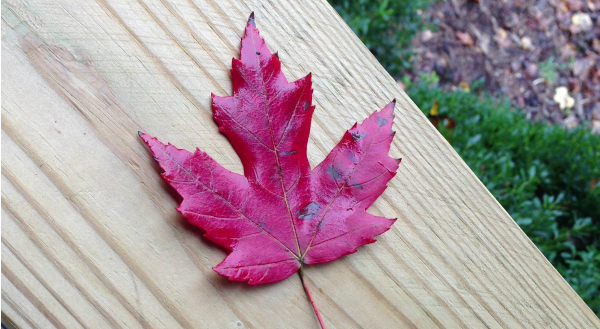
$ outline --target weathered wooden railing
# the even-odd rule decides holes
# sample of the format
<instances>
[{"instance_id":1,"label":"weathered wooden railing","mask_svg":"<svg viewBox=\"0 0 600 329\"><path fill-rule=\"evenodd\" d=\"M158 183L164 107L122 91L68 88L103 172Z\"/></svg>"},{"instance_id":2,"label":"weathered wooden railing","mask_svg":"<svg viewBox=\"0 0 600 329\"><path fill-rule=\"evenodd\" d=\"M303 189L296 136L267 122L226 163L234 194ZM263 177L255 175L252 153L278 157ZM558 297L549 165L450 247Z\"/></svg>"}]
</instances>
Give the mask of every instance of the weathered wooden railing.
<instances>
[{"instance_id":1,"label":"weathered wooden railing","mask_svg":"<svg viewBox=\"0 0 600 329\"><path fill-rule=\"evenodd\" d=\"M170 194L137 133L140 129L186 149L201 148L230 170L242 172L240 161L211 118L210 93L231 94L229 69L232 57L238 57L240 37L250 11L256 11L257 23L271 50L279 52L285 73L291 80L313 72L315 111L308 154L313 165L321 161L347 128L394 98L398 99L392 155L403 157L401 167L385 193L368 211L399 219L379 241L333 263L306 268L306 276L325 321L331 328L486 327L588 328L600 326L600 322L538 250L330 6L324 1L216 1L2 0L2 318L20 327L102 328L106 327L221 328L309 328L318 326L297 275L276 284L254 287L226 281L210 269L221 261L226 253L208 242L176 212L177 198Z\"/></svg>"}]
</instances>

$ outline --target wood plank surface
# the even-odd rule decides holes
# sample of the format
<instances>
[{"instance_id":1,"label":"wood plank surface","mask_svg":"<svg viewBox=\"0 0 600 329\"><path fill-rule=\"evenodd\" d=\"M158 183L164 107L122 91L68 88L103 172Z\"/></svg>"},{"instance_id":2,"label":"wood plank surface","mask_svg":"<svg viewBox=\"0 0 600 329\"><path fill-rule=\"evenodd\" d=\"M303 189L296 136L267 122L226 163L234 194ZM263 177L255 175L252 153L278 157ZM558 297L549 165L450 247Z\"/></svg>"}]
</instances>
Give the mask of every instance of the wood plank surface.
<instances>
[{"instance_id":1,"label":"wood plank surface","mask_svg":"<svg viewBox=\"0 0 600 329\"><path fill-rule=\"evenodd\" d=\"M227 281L211 269L225 257L225 252L207 241L176 212L177 198L158 175L158 168L136 133L140 130L187 149L201 148L230 170L242 173L240 161L211 118L210 94L231 95L229 70L232 57L238 57L240 38L250 12L255 11L257 24L271 51L279 51L285 73L291 81L313 72L315 112L308 149L311 166L319 163L352 125L396 97L395 139L390 153L403 158L398 174L369 212L399 219L377 242L334 262L306 268L307 277L328 328L600 328L600 321L547 261L482 184L330 6L325 1L143 0L2 0L2 318L24 328L316 328L318 324L297 275L278 283L255 287Z\"/></svg>"}]
</instances>

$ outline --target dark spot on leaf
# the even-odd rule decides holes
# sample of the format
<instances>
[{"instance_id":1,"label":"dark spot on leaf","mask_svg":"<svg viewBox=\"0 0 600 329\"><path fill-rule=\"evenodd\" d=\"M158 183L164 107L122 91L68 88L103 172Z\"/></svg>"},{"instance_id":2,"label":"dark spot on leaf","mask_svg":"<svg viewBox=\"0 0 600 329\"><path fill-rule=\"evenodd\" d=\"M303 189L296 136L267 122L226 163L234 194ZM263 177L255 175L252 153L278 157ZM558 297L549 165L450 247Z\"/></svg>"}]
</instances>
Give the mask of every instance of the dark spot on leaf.
<instances>
[{"instance_id":1,"label":"dark spot on leaf","mask_svg":"<svg viewBox=\"0 0 600 329\"><path fill-rule=\"evenodd\" d=\"M328 169L327 167L327 173L329 173L334 180L338 180L341 179L342 175L332 164Z\"/></svg>"},{"instance_id":2,"label":"dark spot on leaf","mask_svg":"<svg viewBox=\"0 0 600 329\"><path fill-rule=\"evenodd\" d=\"M278 172L280 176L283 176L283 171L281 167L278 167Z\"/></svg>"},{"instance_id":3,"label":"dark spot on leaf","mask_svg":"<svg viewBox=\"0 0 600 329\"><path fill-rule=\"evenodd\" d=\"M354 151L350 150L349 149L348 156L349 160L355 163L357 162L356 153Z\"/></svg>"},{"instance_id":4,"label":"dark spot on leaf","mask_svg":"<svg viewBox=\"0 0 600 329\"><path fill-rule=\"evenodd\" d=\"M325 222L323 219L318 225L319 228L323 226L325 223Z\"/></svg>"},{"instance_id":5,"label":"dark spot on leaf","mask_svg":"<svg viewBox=\"0 0 600 329\"><path fill-rule=\"evenodd\" d=\"M258 51L256 51L256 55L260 55L261 53Z\"/></svg>"},{"instance_id":6,"label":"dark spot on leaf","mask_svg":"<svg viewBox=\"0 0 600 329\"><path fill-rule=\"evenodd\" d=\"M354 132L352 133L351 134L351 135L354 141L359 141L363 139L366 135L366 134L358 132Z\"/></svg>"},{"instance_id":7,"label":"dark spot on leaf","mask_svg":"<svg viewBox=\"0 0 600 329\"><path fill-rule=\"evenodd\" d=\"M320 208L319 204L313 201L301 209L296 212L299 219L305 220L309 220L313 218L317 215Z\"/></svg>"},{"instance_id":8,"label":"dark spot on leaf","mask_svg":"<svg viewBox=\"0 0 600 329\"><path fill-rule=\"evenodd\" d=\"M155 156L152 158L156 161L158 161L158 158Z\"/></svg>"},{"instance_id":9,"label":"dark spot on leaf","mask_svg":"<svg viewBox=\"0 0 600 329\"><path fill-rule=\"evenodd\" d=\"M266 224L262 221L260 223L259 221L259 226L262 228L264 228Z\"/></svg>"},{"instance_id":10,"label":"dark spot on leaf","mask_svg":"<svg viewBox=\"0 0 600 329\"><path fill-rule=\"evenodd\" d=\"M276 166L273 169L273 171L270 176L269 178L271 182L275 181L280 179L280 176L278 176L278 172L282 169ZM280 172L279 174L281 174Z\"/></svg>"},{"instance_id":11,"label":"dark spot on leaf","mask_svg":"<svg viewBox=\"0 0 600 329\"><path fill-rule=\"evenodd\" d=\"M378 117L377 118L377 122L380 127L388 123L388 120L384 118Z\"/></svg>"},{"instance_id":12,"label":"dark spot on leaf","mask_svg":"<svg viewBox=\"0 0 600 329\"><path fill-rule=\"evenodd\" d=\"M351 186L358 188L362 190L363 188L363 186L362 185L358 183L355 183Z\"/></svg>"},{"instance_id":13,"label":"dark spot on leaf","mask_svg":"<svg viewBox=\"0 0 600 329\"><path fill-rule=\"evenodd\" d=\"M282 151L281 154L285 156L290 156L288 155L296 154L297 152L296 150L292 150L290 151Z\"/></svg>"},{"instance_id":14,"label":"dark spot on leaf","mask_svg":"<svg viewBox=\"0 0 600 329\"><path fill-rule=\"evenodd\" d=\"M306 101L304 105L304 110L307 111L310 107L310 102L308 101Z\"/></svg>"}]
</instances>

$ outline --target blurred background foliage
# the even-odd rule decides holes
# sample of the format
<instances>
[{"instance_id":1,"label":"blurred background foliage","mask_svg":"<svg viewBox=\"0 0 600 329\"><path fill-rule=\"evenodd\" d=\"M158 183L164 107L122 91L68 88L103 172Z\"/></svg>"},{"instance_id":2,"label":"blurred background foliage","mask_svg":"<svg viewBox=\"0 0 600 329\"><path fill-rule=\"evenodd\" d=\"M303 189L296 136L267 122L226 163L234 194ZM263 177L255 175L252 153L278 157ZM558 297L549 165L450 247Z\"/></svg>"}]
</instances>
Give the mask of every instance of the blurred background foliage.
<instances>
[{"instance_id":1,"label":"blurred background foliage","mask_svg":"<svg viewBox=\"0 0 600 329\"><path fill-rule=\"evenodd\" d=\"M418 30L424 27L420 16L414 13L425 8L433 1L429 0L385 0L381 1L365 0L329 0L330 3L348 24L361 40L377 58L390 74L395 75L399 74L401 69L406 69L410 67L410 61L411 51L410 42Z\"/></svg>"},{"instance_id":2,"label":"blurred background foliage","mask_svg":"<svg viewBox=\"0 0 600 329\"><path fill-rule=\"evenodd\" d=\"M409 96L417 104L484 184L560 273L596 314L600 316L600 137L581 127L569 129L556 125L532 122L519 110L512 107L508 101L489 96L482 88L484 81L475 81L454 91L443 90L438 85L439 78L432 72L421 75L417 82L401 79ZM410 41L423 26L420 12L434 1L426 0L392 0L386 1L364 0L329 0L333 6L393 77L398 75L399 69L410 66Z\"/></svg>"}]
</instances>

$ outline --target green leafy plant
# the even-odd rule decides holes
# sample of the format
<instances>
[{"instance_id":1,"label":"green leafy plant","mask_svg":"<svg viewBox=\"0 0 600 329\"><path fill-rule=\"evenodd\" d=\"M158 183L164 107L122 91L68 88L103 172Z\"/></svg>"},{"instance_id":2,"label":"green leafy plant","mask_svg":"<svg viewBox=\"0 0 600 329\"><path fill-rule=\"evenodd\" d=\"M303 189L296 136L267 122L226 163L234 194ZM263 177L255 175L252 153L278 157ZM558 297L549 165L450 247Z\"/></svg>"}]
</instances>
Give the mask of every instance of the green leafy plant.
<instances>
[{"instance_id":1,"label":"green leafy plant","mask_svg":"<svg viewBox=\"0 0 600 329\"><path fill-rule=\"evenodd\" d=\"M554 57L549 57L546 61L539 64L539 68L540 76L543 78L551 85L555 84L558 78L558 70L564 70L571 67L572 69L574 62L574 57L571 57L569 63L556 63Z\"/></svg>"},{"instance_id":2,"label":"green leafy plant","mask_svg":"<svg viewBox=\"0 0 600 329\"><path fill-rule=\"evenodd\" d=\"M410 42L412 38L423 26L421 22L421 16L418 11L424 9L435 0L343 0L328 0L331 4L391 75L398 75L402 68L406 69L410 67Z\"/></svg>"},{"instance_id":3,"label":"green leafy plant","mask_svg":"<svg viewBox=\"0 0 600 329\"><path fill-rule=\"evenodd\" d=\"M429 77L423 77L419 83L411 85L406 89L409 95L421 109L428 111L436 100L439 105L439 116L444 115L454 120L455 126L450 130L442 124L439 129L465 161L542 252L596 313L600 315L600 206L600 184L593 184L600 176L600 136L593 135L584 128L567 130L554 124L550 126L526 120L520 111L512 108L508 102L501 102L485 95L481 96L461 91L448 92L432 85Z\"/></svg>"},{"instance_id":4,"label":"green leafy plant","mask_svg":"<svg viewBox=\"0 0 600 329\"><path fill-rule=\"evenodd\" d=\"M420 80L424 85L429 86L434 86L438 84L440 79L438 75L437 75L435 71L431 71L433 72L426 73L422 75L421 74Z\"/></svg>"},{"instance_id":5,"label":"green leafy plant","mask_svg":"<svg viewBox=\"0 0 600 329\"><path fill-rule=\"evenodd\" d=\"M540 76L546 80L550 84L554 84L558 77L558 75L556 65L554 62L554 58L551 56L548 60L539 64L539 68Z\"/></svg>"}]
</instances>

